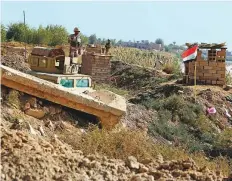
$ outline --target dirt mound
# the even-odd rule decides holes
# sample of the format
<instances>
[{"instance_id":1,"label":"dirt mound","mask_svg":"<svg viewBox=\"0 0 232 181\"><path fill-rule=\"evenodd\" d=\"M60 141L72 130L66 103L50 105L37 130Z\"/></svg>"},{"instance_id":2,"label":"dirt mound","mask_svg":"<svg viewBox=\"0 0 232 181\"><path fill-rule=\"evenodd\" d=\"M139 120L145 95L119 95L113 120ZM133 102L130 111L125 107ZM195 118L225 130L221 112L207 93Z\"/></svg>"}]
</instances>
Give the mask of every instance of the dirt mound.
<instances>
[{"instance_id":1,"label":"dirt mound","mask_svg":"<svg viewBox=\"0 0 232 181\"><path fill-rule=\"evenodd\" d=\"M26 73L26 72L31 70L29 64L25 62L25 58L22 56L15 53L11 53L1 57L1 64L12 68Z\"/></svg>"},{"instance_id":2,"label":"dirt mound","mask_svg":"<svg viewBox=\"0 0 232 181\"><path fill-rule=\"evenodd\" d=\"M9 130L2 127L3 123L1 126L1 160L2 164L1 171L1 179L8 181L15 180L15 179L28 181L47 180L68 181L75 180L120 180L156 180L160 179L183 180L220 180L224 179L220 172L215 173L206 168L199 168L192 159L180 161L164 161L161 155L158 156L156 160L145 160L138 162L136 158L130 155L126 161L115 159L111 159L97 155L84 155L81 151L75 150L63 143L55 136L51 141L47 141L41 137L26 133L22 131Z\"/></svg>"},{"instance_id":3,"label":"dirt mound","mask_svg":"<svg viewBox=\"0 0 232 181\"><path fill-rule=\"evenodd\" d=\"M149 123L150 123L155 119L156 113L154 110L147 110L144 106L140 105L137 105L129 103L127 105L127 114L123 117L121 121L126 125L126 127L130 128L131 129L139 129L143 130L147 132Z\"/></svg>"},{"instance_id":4,"label":"dirt mound","mask_svg":"<svg viewBox=\"0 0 232 181\"><path fill-rule=\"evenodd\" d=\"M147 90L140 92L142 93L137 94L136 97L132 98L129 100L130 102L135 104L139 104L147 100L152 99L156 99L165 98L170 96L174 94L178 94L179 91L184 91L188 95L190 90L186 88L184 89L182 86L178 85L170 85L166 84L168 85L154 86L151 90Z\"/></svg>"},{"instance_id":5,"label":"dirt mound","mask_svg":"<svg viewBox=\"0 0 232 181\"><path fill-rule=\"evenodd\" d=\"M167 79L170 79L171 75L166 74L163 72L158 71L154 69L150 69L146 68L136 65L127 64L123 62L119 61L112 61L111 64L111 82L117 86L118 87L126 89L134 90L141 90L146 89L155 85Z\"/></svg>"},{"instance_id":6,"label":"dirt mound","mask_svg":"<svg viewBox=\"0 0 232 181\"><path fill-rule=\"evenodd\" d=\"M48 107L50 116L53 115L52 124L56 125L60 123L60 134L56 131L49 130L51 125L46 127L47 121L36 119L24 114L17 108L9 108L3 103L3 114L1 122L1 179L6 181L17 180L33 181L42 180L55 180L59 181L84 180L155 180L206 180L222 180L223 177L220 172L215 173L206 168L199 168L194 161L190 159L179 161L174 160L165 162L160 154L157 159L146 159L139 161L134 156L129 156L126 160L112 159L96 154L92 155L88 155L67 145L67 142L62 142L61 135L65 132L71 132L74 139L83 134L88 134L88 132L82 133L80 129L71 124L70 115L60 115L61 121L55 119L55 115L59 115L61 110L54 107L55 106ZM124 118L125 122L132 127L142 127L146 126L147 122L142 120L152 121L153 117L153 113L140 106L130 104L128 108L128 115ZM17 105L17 94L10 93L11 99L9 96L6 89L2 100L5 101L5 99L13 101L14 105ZM40 101L32 98L28 102L35 107L40 108ZM72 113L73 117L77 118L80 113ZM36 127L43 127L45 134L43 135L41 130ZM25 124L30 123L31 127L28 125L23 125L21 130L19 124ZM43 107L47 107L47 102L42 102ZM19 97L22 104L22 98L25 98L25 95ZM135 125L130 125L131 121Z\"/></svg>"}]
</instances>

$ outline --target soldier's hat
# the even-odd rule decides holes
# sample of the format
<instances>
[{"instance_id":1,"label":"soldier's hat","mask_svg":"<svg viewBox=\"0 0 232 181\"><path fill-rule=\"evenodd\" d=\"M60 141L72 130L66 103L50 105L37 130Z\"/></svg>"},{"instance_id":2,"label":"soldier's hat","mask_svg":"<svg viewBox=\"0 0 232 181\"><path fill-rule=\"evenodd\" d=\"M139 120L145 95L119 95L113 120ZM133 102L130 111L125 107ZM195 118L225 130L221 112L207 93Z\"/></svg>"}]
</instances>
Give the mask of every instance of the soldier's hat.
<instances>
[{"instance_id":1,"label":"soldier's hat","mask_svg":"<svg viewBox=\"0 0 232 181\"><path fill-rule=\"evenodd\" d=\"M76 26L74 29L74 32L80 32L80 31Z\"/></svg>"}]
</instances>

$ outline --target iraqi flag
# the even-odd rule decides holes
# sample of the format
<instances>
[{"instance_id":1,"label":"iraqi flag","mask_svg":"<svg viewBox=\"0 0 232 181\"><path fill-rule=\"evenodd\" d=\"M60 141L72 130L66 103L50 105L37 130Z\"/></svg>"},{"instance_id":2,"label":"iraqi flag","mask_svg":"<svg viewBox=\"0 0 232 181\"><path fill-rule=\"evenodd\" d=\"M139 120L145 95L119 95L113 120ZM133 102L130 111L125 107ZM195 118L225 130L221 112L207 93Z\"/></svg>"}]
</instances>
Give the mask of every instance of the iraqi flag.
<instances>
[{"instance_id":1,"label":"iraqi flag","mask_svg":"<svg viewBox=\"0 0 232 181\"><path fill-rule=\"evenodd\" d=\"M192 47L183 52L182 55L181 55L184 62L190 60L195 59L197 55L197 53L198 45L196 45Z\"/></svg>"}]
</instances>

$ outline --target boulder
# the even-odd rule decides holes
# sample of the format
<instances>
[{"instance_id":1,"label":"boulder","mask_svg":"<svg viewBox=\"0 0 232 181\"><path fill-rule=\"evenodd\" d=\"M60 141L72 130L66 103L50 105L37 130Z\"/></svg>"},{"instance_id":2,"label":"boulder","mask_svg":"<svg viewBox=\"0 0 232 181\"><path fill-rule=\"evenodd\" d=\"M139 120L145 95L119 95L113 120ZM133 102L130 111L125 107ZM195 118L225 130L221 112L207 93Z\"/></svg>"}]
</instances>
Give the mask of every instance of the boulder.
<instances>
[{"instance_id":1,"label":"boulder","mask_svg":"<svg viewBox=\"0 0 232 181\"><path fill-rule=\"evenodd\" d=\"M39 109L31 109L31 108L27 110L26 109L25 114L26 114L36 118L39 119L43 118L45 116L45 112L43 110Z\"/></svg>"},{"instance_id":2,"label":"boulder","mask_svg":"<svg viewBox=\"0 0 232 181\"><path fill-rule=\"evenodd\" d=\"M133 156L129 156L126 161L126 166L127 166L131 169L139 169L140 164L139 163L135 157Z\"/></svg>"}]
</instances>

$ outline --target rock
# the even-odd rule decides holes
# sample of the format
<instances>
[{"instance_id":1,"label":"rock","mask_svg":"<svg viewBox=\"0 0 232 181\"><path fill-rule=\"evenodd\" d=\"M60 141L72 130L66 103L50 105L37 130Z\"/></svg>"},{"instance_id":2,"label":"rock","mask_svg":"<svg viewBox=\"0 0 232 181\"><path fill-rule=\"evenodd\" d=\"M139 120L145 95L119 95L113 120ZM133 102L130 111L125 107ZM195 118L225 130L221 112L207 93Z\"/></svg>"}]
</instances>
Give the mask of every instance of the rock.
<instances>
[{"instance_id":1,"label":"rock","mask_svg":"<svg viewBox=\"0 0 232 181\"><path fill-rule=\"evenodd\" d=\"M125 167L124 167L120 165L119 164L117 171L119 173L124 173L122 174L126 173L126 171Z\"/></svg>"},{"instance_id":2,"label":"rock","mask_svg":"<svg viewBox=\"0 0 232 181\"><path fill-rule=\"evenodd\" d=\"M52 120L50 120L46 122L45 125L47 127L52 131L54 131L55 127L51 121Z\"/></svg>"},{"instance_id":3,"label":"rock","mask_svg":"<svg viewBox=\"0 0 232 181\"><path fill-rule=\"evenodd\" d=\"M159 163L163 163L164 162L163 158L164 157L160 154L157 155L157 160Z\"/></svg>"},{"instance_id":4,"label":"rock","mask_svg":"<svg viewBox=\"0 0 232 181\"><path fill-rule=\"evenodd\" d=\"M198 176L197 172L196 171L193 171L189 172L189 174L191 178L196 180Z\"/></svg>"},{"instance_id":5,"label":"rock","mask_svg":"<svg viewBox=\"0 0 232 181\"><path fill-rule=\"evenodd\" d=\"M22 130L22 126L23 120L22 119L18 119L16 118L14 122L10 128L11 129Z\"/></svg>"},{"instance_id":6,"label":"rock","mask_svg":"<svg viewBox=\"0 0 232 181\"><path fill-rule=\"evenodd\" d=\"M92 155L88 155L87 158L91 161L95 160L96 159L95 155L91 154Z\"/></svg>"},{"instance_id":7,"label":"rock","mask_svg":"<svg viewBox=\"0 0 232 181\"><path fill-rule=\"evenodd\" d=\"M228 178L232 180L232 172L231 172L228 177Z\"/></svg>"},{"instance_id":8,"label":"rock","mask_svg":"<svg viewBox=\"0 0 232 181\"><path fill-rule=\"evenodd\" d=\"M130 181L142 181L142 179L140 175L135 175L131 177Z\"/></svg>"},{"instance_id":9,"label":"rock","mask_svg":"<svg viewBox=\"0 0 232 181\"><path fill-rule=\"evenodd\" d=\"M31 134L36 135L37 135L37 133L29 123L28 122L29 129Z\"/></svg>"},{"instance_id":10,"label":"rock","mask_svg":"<svg viewBox=\"0 0 232 181\"><path fill-rule=\"evenodd\" d=\"M52 115L58 114L62 112L62 107L60 106L52 105L54 106L49 106L49 114Z\"/></svg>"},{"instance_id":11,"label":"rock","mask_svg":"<svg viewBox=\"0 0 232 181\"><path fill-rule=\"evenodd\" d=\"M42 126L40 125L38 129L40 132L42 136L46 136Z\"/></svg>"},{"instance_id":12,"label":"rock","mask_svg":"<svg viewBox=\"0 0 232 181\"><path fill-rule=\"evenodd\" d=\"M140 163L139 172L141 173L148 172L149 169L145 166L141 164Z\"/></svg>"},{"instance_id":13,"label":"rock","mask_svg":"<svg viewBox=\"0 0 232 181\"><path fill-rule=\"evenodd\" d=\"M190 162L183 162L182 166L183 166L184 169L190 169L192 167L192 163Z\"/></svg>"},{"instance_id":14,"label":"rock","mask_svg":"<svg viewBox=\"0 0 232 181\"><path fill-rule=\"evenodd\" d=\"M152 162L152 159L146 158L142 160L141 163L144 164L148 164Z\"/></svg>"},{"instance_id":15,"label":"rock","mask_svg":"<svg viewBox=\"0 0 232 181\"><path fill-rule=\"evenodd\" d=\"M49 114L49 108L45 106L42 108L45 113L45 114Z\"/></svg>"},{"instance_id":16,"label":"rock","mask_svg":"<svg viewBox=\"0 0 232 181\"><path fill-rule=\"evenodd\" d=\"M150 175L149 175L146 177L146 181L154 181L154 177Z\"/></svg>"},{"instance_id":17,"label":"rock","mask_svg":"<svg viewBox=\"0 0 232 181\"><path fill-rule=\"evenodd\" d=\"M101 163L96 161L95 160L92 164L91 162L91 166L93 166L93 168L100 168L101 167Z\"/></svg>"},{"instance_id":18,"label":"rock","mask_svg":"<svg viewBox=\"0 0 232 181\"><path fill-rule=\"evenodd\" d=\"M28 99L28 102L32 108L37 108L37 99L34 97L32 97Z\"/></svg>"},{"instance_id":19,"label":"rock","mask_svg":"<svg viewBox=\"0 0 232 181\"><path fill-rule=\"evenodd\" d=\"M169 170L170 166L169 167L169 162L165 162L161 164L158 168L158 169L162 169Z\"/></svg>"},{"instance_id":20,"label":"rock","mask_svg":"<svg viewBox=\"0 0 232 181\"><path fill-rule=\"evenodd\" d=\"M45 112L43 110L39 109L31 109L31 108L25 111L26 114L36 118L39 119L43 118L45 116Z\"/></svg>"},{"instance_id":21,"label":"rock","mask_svg":"<svg viewBox=\"0 0 232 181\"><path fill-rule=\"evenodd\" d=\"M31 176L29 175L27 175L23 177L23 180L26 181L32 181L33 180Z\"/></svg>"},{"instance_id":22,"label":"rock","mask_svg":"<svg viewBox=\"0 0 232 181\"><path fill-rule=\"evenodd\" d=\"M43 102L41 101L42 100L38 101L38 104L41 106L43 106Z\"/></svg>"},{"instance_id":23,"label":"rock","mask_svg":"<svg viewBox=\"0 0 232 181\"><path fill-rule=\"evenodd\" d=\"M213 176L206 176L205 181L213 181L215 180L211 177Z\"/></svg>"},{"instance_id":24,"label":"rock","mask_svg":"<svg viewBox=\"0 0 232 181\"><path fill-rule=\"evenodd\" d=\"M84 158L82 162L83 166L88 167L90 164L90 162L88 158Z\"/></svg>"},{"instance_id":25,"label":"rock","mask_svg":"<svg viewBox=\"0 0 232 181\"><path fill-rule=\"evenodd\" d=\"M225 89L227 91L232 89L232 85L227 85L224 87L224 91Z\"/></svg>"},{"instance_id":26,"label":"rock","mask_svg":"<svg viewBox=\"0 0 232 181\"><path fill-rule=\"evenodd\" d=\"M181 171L177 170L176 170L172 172L173 177L179 177L181 175Z\"/></svg>"},{"instance_id":27,"label":"rock","mask_svg":"<svg viewBox=\"0 0 232 181\"><path fill-rule=\"evenodd\" d=\"M127 166L131 169L139 169L139 163L135 157L134 156L130 156L127 158L126 165Z\"/></svg>"},{"instance_id":28,"label":"rock","mask_svg":"<svg viewBox=\"0 0 232 181\"><path fill-rule=\"evenodd\" d=\"M31 107L29 102L27 102L24 106L24 111L28 110L29 108L30 110L30 106Z\"/></svg>"},{"instance_id":29,"label":"rock","mask_svg":"<svg viewBox=\"0 0 232 181\"><path fill-rule=\"evenodd\" d=\"M152 175L153 176L155 180L157 180L161 178L163 174L160 172L155 170L153 171L149 171L148 175Z\"/></svg>"}]
</instances>

